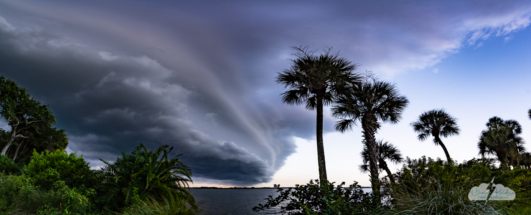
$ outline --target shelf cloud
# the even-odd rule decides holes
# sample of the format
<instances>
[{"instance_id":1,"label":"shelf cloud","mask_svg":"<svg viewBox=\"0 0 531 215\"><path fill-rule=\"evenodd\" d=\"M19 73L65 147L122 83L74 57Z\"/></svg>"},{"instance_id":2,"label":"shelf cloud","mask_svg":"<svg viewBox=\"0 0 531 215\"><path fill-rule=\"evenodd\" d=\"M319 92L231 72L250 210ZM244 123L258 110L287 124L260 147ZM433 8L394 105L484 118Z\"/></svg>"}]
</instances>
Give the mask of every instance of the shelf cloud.
<instances>
[{"instance_id":1,"label":"shelf cloud","mask_svg":"<svg viewBox=\"0 0 531 215\"><path fill-rule=\"evenodd\" d=\"M358 65L358 71L369 70L383 76L394 76L409 71L431 67L465 46L479 46L488 38L501 37L510 42L513 33L527 27L530 23L531 5L526 2L473 1L469 2L343 2L335 4L320 2L190 2L98 1L86 2L59 1L41 2L0 1L0 73L25 87L37 100L49 105L57 119L58 127L66 129L70 142L68 150L82 153L95 169L102 164L98 158L113 162L121 152L128 152L142 142L151 149L164 144L176 147L173 151L192 167L194 180L216 181L229 185L250 185L269 182L276 171L283 166L287 157L296 151L293 136L310 139L315 136L315 112L306 110L301 106L282 105L279 94L285 90L275 82L276 75L289 67L293 46L309 46L311 50L322 50L330 47ZM335 119L325 112L325 132L332 132Z\"/></svg>"}]
</instances>

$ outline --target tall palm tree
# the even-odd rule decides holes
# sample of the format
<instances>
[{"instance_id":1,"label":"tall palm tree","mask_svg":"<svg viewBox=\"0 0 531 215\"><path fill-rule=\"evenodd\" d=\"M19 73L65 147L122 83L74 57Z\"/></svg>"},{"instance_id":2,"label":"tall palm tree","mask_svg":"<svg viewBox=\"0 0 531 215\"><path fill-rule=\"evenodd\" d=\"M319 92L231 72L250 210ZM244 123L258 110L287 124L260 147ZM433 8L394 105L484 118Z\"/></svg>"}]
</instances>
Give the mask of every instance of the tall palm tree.
<instances>
[{"instance_id":1,"label":"tall palm tree","mask_svg":"<svg viewBox=\"0 0 531 215\"><path fill-rule=\"evenodd\" d=\"M415 132L419 133L418 138L419 140L423 141L429 137L430 135L434 137L434 141L435 145L440 145L444 151L448 162L451 164L452 160L446 147L442 141L440 137L446 137L459 134L459 129L456 123L456 120L443 110L431 110L420 115L419 120L410 124L413 126Z\"/></svg>"},{"instance_id":2,"label":"tall palm tree","mask_svg":"<svg viewBox=\"0 0 531 215\"><path fill-rule=\"evenodd\" d=\"M386 172L393 187L395 186L395 182L392 174L387 164L386 159L396 164L401 163L403 160L402 156L399 150L394 146L390 143L381 140L377 142L378 162L378 166L380 170L386 171ZM361 154L362 155L363 163L360 167L361 172L368 172L370 168L369 165L369 151L366 143Z\"/></svg>"},{"instance_id":3,"label":"tall palm tree","mask_svg":"<svg viewBox=\"0 0 531 215\"><path fill-rule=\"evenodd\" d=\"M304 48L293 48L298 52L294 55L298 57L292 60L291 68L284 71L277 76L277 83L283 84L285 88L291 89L281 94L283 102L292 105L299 105L305 103L306 109L311 110L317 109L317 120L316 133L319 171L319 179L323 184L327 179L323 141L323 106L330 104L337 95L344 93L352 83L356 83L360 81L360 76L353 73L355 66L352 62L338 56L338 54L331 54L329 50L318 56Z\"/></svg>"},{"instance_id":4,"label":"tall palm tree","mask_svg":"<svg viewBox=\"0 0 531 215\"><path fill-rule=\"evenodd\" d=\"M353 85L351 90L347 93L337 98L337 104L333 106L332 111L334 116L341 119L336 124L336 130L344 132L352 128L356 121L361 121L363 137L369 153L369 163L372 191L376 199L380 199L380 187L378 165L378 152L375 138L375 134L380 127L379 120L383 122L398 123L402 112L409 102L404 96L400 96L395 86L389 83L375 80Z\"/></svg>"},{"instance_id":5,"label":"tall palm tree","mask_svg":"<svg viewBox=\"0 0 531 215\"><path fill-rule=\"evenodd\" d=\"M496 155L503 168L507 168L511 164L518 166L520 159L520 154L524 152L524 146L523 148L524 140L518 135L522 132L520 124L514 120L504 120L498 117L491 117L486 125L488 129L483 131L478 143L479 153L482 157L489 154Z\"/></svg>"}]
</instances>

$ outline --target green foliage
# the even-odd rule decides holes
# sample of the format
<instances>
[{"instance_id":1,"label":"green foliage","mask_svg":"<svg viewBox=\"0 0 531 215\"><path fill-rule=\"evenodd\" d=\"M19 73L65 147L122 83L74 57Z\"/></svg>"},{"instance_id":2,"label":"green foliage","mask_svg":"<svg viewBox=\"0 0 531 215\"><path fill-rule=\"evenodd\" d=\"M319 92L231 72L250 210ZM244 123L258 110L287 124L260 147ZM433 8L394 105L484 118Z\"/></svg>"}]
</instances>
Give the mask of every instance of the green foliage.
<instances>
[{"instance_id":1,"label":"green foliage","mask_svg":"<svg viewBox=\"0 0 531 215\"><path fill-rule=\"evenodd\" d=\"M374 197L368 193L364 193L361 187L355 182L347 188L342 187L345 183L335 186L334 183L326 182L325 186L321 187L318 180L314 183L312 179L307 185L297 186L294 188L278 188L277 190L280 194L275 198L269 196L265 205L260 204L252 209L256 212L263 210L273 208L288 200L286 207L281 205L281 213L293 215L304 214L366 214L383 213L389 209L383 207L379 207L374 201Z\"/></svg>"},{"instance_id":2,"label":"green foliage","mask_svg":"<svg viewBox=\"0 0 531 215\"><path fill-rule=\"evenodd\" d=\"M7 176L0 173L0 215L15 214L87 214L90 208L90 203L88 198L82 194L75 188L70 188L66 186L64 181L59 181L55 182L52 189L46 191L35 187L31 179L25 175L15 176L11 175Z\"/></svg>"},{"instance_id":3,"label":"green foliage","mask_svg":"<svg viewBox=\"0 0 531 215\"><path fill-rule=\"evenodd\" d=\"M189 209L189 205L184 200L180 199L174 199L172 200L165 198L161 200L157 200L153 198L149 198L149 199L145 201L141 201L126 208L123 212L114 214L131 215L190 215L195 214L196 211Z\"/></svg>"},{"instance_id":4,"label":"green foliage","mask_svg":"<svg viewBox=\"0 0 531 215\"><path fill-rule=\"evenodd\" d=\"M198 210L195 200L187 188L190 181L191 183L191 169L176 157L169 159L168 156L173 147L169 149L167 145L162 146L154 151L148 150L142 143L129 154L123 153L121 158L117 158L116 162L112 164L102 160L107 166L97 173L98 180L103 183L96 188L105 194L98 197L96 201L101 207L110 210L118 210L152 198L158 201L163 201L166 199L171 202L177 201L176 199L184 201L193 212Z\"/></svg>"},{"instance_id":5,"label":"green foliage","mask_svg":"<svg viewBox=\"0 0 531 215\"><path fill-rule=\"evenodd\" d=\"M9 175L5 175L2 173L0 173L0 215L6 215L13 214L26 206L25 200L35 192L35 189L29 178L23 175L19 176Z\"/></svg>"},{"instance_id":6,"label":"green foliage","mask_svg":"<svg viewBox=\"0 0 531 215\"><path fill-rule=\"evenodd\" d=\"M64 181L56 181L53 185L52 189L47 191L41 190L35 191L33 195L28 200L29 206L26 208L30 208L37 212L38 215L43 214L51 215L74 214L87 214L90 210L91 205L88 197L84 195L81 191L76 188L71 188L66 185Z\"/></svg>"},{"instance_id":7,"label":"green foliage","mask_svg":"<svg viewBox=\"0 0 531 215\"><path fill-rule=\"evenodd\" d=\"M44 190L51 190L57 181L64 181L65 185L71 187L77 187L84 191L91 192L89 188L93 186L93 172L86 161L80 155L79 157L74 153L69 154L63 150L57 150L53 152L43 152L39 154L35 151L33 152L33 156L30 162L25 168L24 173L31 177L35 184L35 185Z\"/></svg>"},{"instance_id":8,"label":"green foliage","mask_svg":"<svg viewBox=\"0 0 531 215\"><path fill-rule=\"evenodd\" d=\"M417 160L412 160L407 158L402 170L395 174L396 184L396 189L391 193L393 200L393 209L398 212L402 212L410 214L496 214L501 211L497 204L492 202L484 206L484 202L477 202L468 200L468 193L472 187L477 186L482 183L489 182L492 178L491 161L487 160L472 160L458 165L440 160L441 159L434 160L430 158L423 157Z\"/></svg>"},{"instance_id":9,"label":"green foliage","mask_svg":"<svg viewBox=\"0 0 531 215\"><path fill-rule=\"evenodd\" d=\"M0 117L4 119L8 124L10 128L10 132L0 129L0 147L2 148L1 155L6 155L19 164L27 164L31 157L33 149L38 151L36 152L41 152L45 150L52 151L56 149L65 149L68 143L64 130L60 130L52 127L56 120L48 106L42 104L33 98L24 88L20 87L13 81L0 76Z\"/></svg>"},{"instance_id":10,"label":"green foliage","mask_svg":"<svg viewBox=\"0 0 531 215\"><path fill-rule=\"evenodd\" d=\"M25 137L25 131L38 131L44 128L48 128L55 123L55 118L48 106L41 104L30 96L25 89L20 87L13 81L0 76L0 116L5 119L11 128L11 132L9 140L2 144L3 145L2 154L6 153L9 147L17 137Z\"/></svg>"},{"instance_id":11,"label":"green foliage","mask_svg":"<svg viewBox=\"0 0 531 215\"><path fill-rule=\"evenodd\" d=\"M20 173L20 169L11 159L4 155L0 155L0 172L2 172L5 174L18 174Z\"/></svg>"},{"instance_id":12,"label":"green foliage","mask_svg":"<svg viewBox=\"0 0 531 215\"><path fill-rule=\"evenodd\" d=\"M516 195L515 200L511 201L503 202L499 202L499 204L507 208L510 214L531 214L531 170L519 168L516 168L508 171L498 170L493 174L496 178L494 183L501 184L515 191Z\"/></svg>"},{"instance_id":13,"label":"green foliage","mask_svg":"<svg viewBox=\"0 0 531 215\"><path fill-rule=\"evenodd\" d=\"M36 151L39 153L49 151L47 152L51 152L57 150L65 150L68 144L68 139L65 133L65 130L51 127L42 128L39 133L28 132L28 137L23 144L16 158L16 162L20 165L20 164L27 165L30 161L33 154L32 152Z\"/></svg>"}]
</instances>

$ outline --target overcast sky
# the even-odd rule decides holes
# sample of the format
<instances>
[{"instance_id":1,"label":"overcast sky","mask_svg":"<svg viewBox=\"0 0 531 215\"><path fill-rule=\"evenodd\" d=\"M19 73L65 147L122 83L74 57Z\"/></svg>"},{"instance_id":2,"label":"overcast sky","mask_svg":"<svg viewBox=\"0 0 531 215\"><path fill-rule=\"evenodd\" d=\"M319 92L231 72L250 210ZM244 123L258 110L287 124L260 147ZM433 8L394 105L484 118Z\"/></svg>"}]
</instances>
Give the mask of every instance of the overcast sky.
<instances>
[{"instance_id":1,"label":"overcast sky","mask_svg":"<svg viewBox=\"0 0 531 215\"><path fill-rule=\"evenodd\" d=\"M531 31L528 26L531 21L531 3L524 1L339 1L103 1L26 1L0 0L0 74L15 81L38 100L49 105L57 119L57 127L65 129L70 141L67 150L83 155L93 168L102 167L99 158L113 162L121 152L129 152L141 142L153 149L164 144L174 146L175 154L183 154L180 158L192 167L194 186L262 186L303 184L318 177L315 137L315 112L282 103L279 95L287 89L274 82L277 74L289 68L294 46L306 46L318 52L330 48L357 64L357 72L372 71L382 80L393 83L410 102L398 124L384 124L375 137L393 143L406 157L418 158L422 155L445 158L443 150L429 139L420 143L410 124L424 111L443 108L456 119L461 131L460 135L443 139L453 159L460 161L478 156L477 142L486 122L493 116L520 121L524 140L531 140L531 124L526 111L531 108ZM326 107L324 117L324 141L329 180L350 184L355 180L366 186L370 185L368 175L360 172L361 130L359 126L344 134L334 131L335 120ZM396 171L401 165L392 165L392 171Z\"/></svg>"}]
</instances>

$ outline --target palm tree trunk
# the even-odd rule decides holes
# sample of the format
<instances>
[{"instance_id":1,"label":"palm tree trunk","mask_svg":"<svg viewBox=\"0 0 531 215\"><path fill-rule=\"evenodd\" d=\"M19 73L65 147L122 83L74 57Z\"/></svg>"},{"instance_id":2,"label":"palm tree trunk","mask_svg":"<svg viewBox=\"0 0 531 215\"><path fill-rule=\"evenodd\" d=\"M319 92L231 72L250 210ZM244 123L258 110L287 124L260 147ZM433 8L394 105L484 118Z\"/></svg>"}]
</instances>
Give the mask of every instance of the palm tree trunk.
<instances>
[{"instance_id":1,"label":"palm tree trunk","mask_svg":"<svg viewBox=\"0 0 531 215\"><path fill-rule=\"evenodd\" d=\"M387 163L383 160L380 160L379 163L380 167L385 170L388 175L390 182L392 186L393 190L397 190L395 188L396 185L395 184L394 177L389 168L388 167Z\"/></svg>"},{"instance_id":2,"label":"palm tree trunk","mask_svg":"<svg viewBox=\"0 0 531 215\"><path fill-rule=\"evenodd\" d=\"M392 185L393 184L394 186L394 178L389 168L388 167L387 163L383 160L380 160L379 162L380 168L385 170L388 175L389 178Z\"/></svg>"},{"instance_id":3,"label":"palm tree trunk","mask_svg":"<svg viewBox=\"0 0 531 215\"><path fill-rule=\"evenodd\" d=\"M323 111L322 94L317 94L317 120L316 135L317 143L318 161L319 173L319 177L321 184L322 185L326 184L327 178L326 168L325 161L324 145L323 140Z\"/></svg>"},{"instance_id":4,"label":"palm tree trunk","mask_svg":"<svg viewBox=\"0 0 531 215\"><path fill-rule=\"evenodd\" d=\"M435 136L435 139L438 143L443 149L445 153L448 163L452 163L452 160L447 149L440 138L437 136Z\"/></svg>"},{"instance_id":5,"label":"palm tree trunk","mask_svg":"<svg viewBox=\"0 0 531 215\"><path fill-rule=\"evenodd\" d=\"M375 138L376 123L376 119L372 114L368 113L367 115L363 117L362 122L363 133L369 152L369 159L370 173L372 189L372 192L376 201L376 204L380 204L381 200L380 195L380 185L378 167L378 156Z\"/></svg>"}]
</instances>

